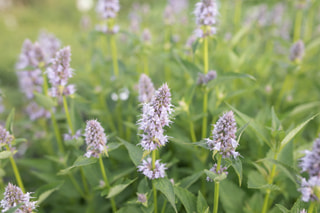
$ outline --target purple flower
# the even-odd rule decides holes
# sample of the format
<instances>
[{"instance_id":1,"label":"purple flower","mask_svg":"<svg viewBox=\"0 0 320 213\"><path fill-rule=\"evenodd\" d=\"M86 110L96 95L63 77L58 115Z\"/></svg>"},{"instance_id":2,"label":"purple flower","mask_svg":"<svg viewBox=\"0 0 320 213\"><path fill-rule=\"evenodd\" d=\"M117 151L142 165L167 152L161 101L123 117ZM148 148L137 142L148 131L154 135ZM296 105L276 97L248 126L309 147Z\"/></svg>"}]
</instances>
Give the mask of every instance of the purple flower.
<instances>
[{"instance_id":1,"label":"purple flower","mask_svg":"<svg viewBox=\"0 0 320 213\"><path fill-rule=\"evenodd\" d=\"M56 52L60 49L61 45L61 42L52 34L42 30L38 37L38 41L42 49L46 63L49 63L51 59L55 56Z\"/></svg>"},{"instance_id":2,"label":"purple flower","mask_svg":"<svg viewBox=\"0 0 320 213\"><path fill-rule=\"evenodd\" d=\"M165 176L166 164L160 163L160 160L156 160L155 163L155 167L153 170L152 164L152 160L150 157L146 159L148 160L143 160L141 165L139 166L138 167L138 171L141 172L147 177L152 180L153 179L164 178Z\"/></svg>"},{"instance_id":3,"label":"purple flower","mask_svg":"<svg viewBox=\"0 0 320 213\"><path fill-rule=\"evenodd\" d=\"M36 207L36 201L30 201L31 196L29 192L28 191L25 195L20 188L10 183L7 184L9 185L5 188L4 197L0 204L2 208L2 212L6 212L7 211L11 208L16 206L20 204L23 204L14 212L17 213L31 213Z\"/></svg>"},{"instance_id":4,"label":"purple flower","mask_svg":"<svg viewBox=\"0 0 320 213\"><path fill-rule=\"evenodd\" d=\"M154 94L155 89L154 88L153 84L150 78L145 74L141 74L139 81L139 96L138 98L141 103L146 103L150 102Z\"/></svg>"},{"instance_id":5,"label":"purple flower","mask_svg":"<svg viewBox=\"0 0 320 213\"><path fill-rule=\"evenodd\" d=\"M115 18L120 9L119 0L98 0L96 8L96 12L97 12L101 19L108 19Z\"/></svg>"},{"instance_id":6,"label":"purple flower","mask_svg":"<svg viewBox=\"0 0 320 213\"><path fill-rule=\"evenodd\" d=\"M52 59L51 63L52 63L50 67L48 67L47 72L48 78L50 82L52 87L50 90L50 94L53 98L54 97L65 95L69 95L74 94L75 90L75 89L74 85L69 85L67 86L69 78L73 76L73 70L70 66L71 56L71 51L69 46L67 46L57 52L55 58Z\"/></svg>"},{"instance_id":7,"label":"purple flower","mask_svg":"<svg viewBox=\"0 0 320 213\"><path fill-rule=\"evenodd\" d=\"M140 144L144 150L148 150L151 151L156 149L161 146L164 146L168 141L168 136L164 135L164 127L169 125L171 122L169 118L172 112L171 98L171 94L167 85L168 84L164 84L163 86L156 91L151 102L143 104L143 111L141 119L138 121L139 129L144 131L144 134L142 134L142 139Z\"/></svg>"},{"instance_id":8,"label":"purple flower","mask_svg":"<svg viewBox=\"0 0 320 213\"><path fill-rule=\"evenodd\" d=\"M0 89L0 113L3 113L5 109L4 104L3 106L2 92Z\"/></svg>"},{"instance_id":9,"label":"purple flower","mask_svg":"<svg viewBox=\"0 0 320 213\"><path fill-rule=\"evenodd\" d=\"M208 84L211 80L215 79L217 75L216 71L210 70L212 71L210 71L205 75L201 73L198 74L197 86L198 85L204 85Z\"/></svg>"},{"instance_id":10,"label":"purple flower","mask_svg":"<svg viewBox=\"0 0 320 213\"><path fill-rule=\"evenodd\" d=\"M215 173L216 174L220 174L225 173L227 176L228 172L226 171L227 169L227 167L223 167L221 166L219 171L217 171L217 164L214 164L212 168L209 170ZM209 181L212 182L214 181L209 177L207 177L206 179L209 183Z\"/></svg>"},{"instance_id":11,"label":"purple flower","mask_svg":"<svg viewBox=\"0 0 320 213\"><path fill-rule=\"evenodd\" d=\"M107 141L107 138L104 132L104 130L100 123L96 120L89 120L86 125L85 132L85 139L87 146L87 151L85 155L88 158L92 157L99 158L100 154L105 153L106 153L107 149L106 145Z\"/></svg>"},{"instance_id":12,"label":"purple flower","mask_svg":"<svg viewBox=\"0 0 320 213\"><path fill-rule=\"evenodd\" d=\"M235 151L236 147L238 146L238 142L236 140L236 136L235 134L237 130L236 124L233 112L229 111L229 112L225 113L222 115L214 126L214 128L212 132L212 139L208 138L207 141L207 145L209 146L210 150L215 150L219 152L224 158L232 156L235 158L239 155L239 153Z\"/></svg>"},{"instance_id":13,"label":"purple flower","mask_svg":"<svg viewBox=\"0 0 320 213\"><path fill-rule=\"evenodd\" d=\"M19 85L22 92L26 95L27 99L32 99L34 96L34 92L38 92L41 93L42 91L42 86L43 82L42 73L40 69L34 69L36 70L28 71L21 71L17 72L18 79L19 81Z\"/></svg>"},{"instance_id":14,"label":"purple flower","mask_svg":"<svg viewBox=\"0 0 320 213\"><path fill-rule=\"evenodd\" d=\"M311 178L311 176L320 176L320 137L316 139L313 145L312 151L308 151L308 150L305 151L306 155L305 156L301 158L300 166L302 170L302 172L307 172Z\"/></svg>"},{"instance_id":15,"label":"purple flower","mask_svg":"<svg viewBox=\"0 0 320 213\"><path fill-rule=\"evenodd\" d=\"M70 129L69 132L63 135L64 136L64 140L67 141L76 139L74 140L76 140L81 137L81 129L79 129L79 131L78 129L74 135L73 136Z\"/></svg>"},{"instance_id":16,"label":"purple flower","mask_svg":"<svg viewBox=\"0 0 320 213\"><path fill-rule=\"evenodd\" d=\"M143 203L143 204L147 202L147 198L146 194L141 193L137 193L138 202Z\"/></svg>"},{"instance_id":17,"label":"purple flower","mask_svg":"<svg viewBox=\"0 0 320 213\"><path fill-rule=\"evenodd\" d=\"M9 133L4 127L0 125L0 148L7 145L10 147L11 147L12 143L13 139L14 141L14 136Z\"/></svg>"},{"instance_id":18,"label":"purple flower","mask_svg":"<svg viewBox=\"0 0 320 213\"><path fill-rule=\"evenodd\" d=\"M30 120L34 121L40 118L49 118L50 116L50 112L46 110L42 107L40 107L37 103L32 101L32 102L29 103L26 108L26 111L29 116Z\"/></svg>"},{"instance_id":19,"label":"purple flower","mask_svg":"<svg viewBox=\"0 0 320 213\"><path fill-rule=\"evenodd\" d=\"M38 68L45 60L43 52L38 42L34 44L28 39L26 39L23 44L22 48L18 61L16 65L16 69L21 70L33 68Z\"/></svg>"},{"instance_id":20,"label":"purple flower","mask_svg":"<svg viewBox=\"0 0 320 213\"><path fill-rule=\"evenodd\" d=\"M290 60L293 61L297 61L295 60L299 61L302 60L304 54L305 48L304 44L302 40L300 40L298 41L292 45L291 49L290 50Z\"/></svg>"},{"instance_id":21,"label":"purple flower","mask_svg":"<svg viewBox=\"0 0 320 213\"><path fill-rule=\"evenodd\" d=\"M217 23L218 9L217 3L216 0L201 0L201 2L196 3L194 12L196 19L196 24L198 25L198 29L196 31L196 35L199 37L209 36L212 35L216 33L216 28L212 26ZM210 30L205 29L204 33L203 31L204 30L200 28L204 26L204 27L209 29Z\"/></svg>"},{"instance_id":22,"label":"purple flower","mask_svg":"<svg viewBox=\"0 0 320 213\"><path fill-rule=\"evenodd\" d=\"M307 182L305 178L302 179L301 184L301 188L299 188L299 190L302 194L302 200L305 202L314 201L318 201L319 199L320 182L320 177L318 176L312 176Z\"/></svg>"},{"instance_id":23,"label":"purple flower","mask_svg":"<svg viewBox=\"0 0 320 213\"><path fill-rule=\"evenodd\" d=\"M151 42L152 37L151 34L150 30L147 28L145 28L142 33L141 39L143 43L148 44L152 43Z\"/></svg>"}]
</instances>

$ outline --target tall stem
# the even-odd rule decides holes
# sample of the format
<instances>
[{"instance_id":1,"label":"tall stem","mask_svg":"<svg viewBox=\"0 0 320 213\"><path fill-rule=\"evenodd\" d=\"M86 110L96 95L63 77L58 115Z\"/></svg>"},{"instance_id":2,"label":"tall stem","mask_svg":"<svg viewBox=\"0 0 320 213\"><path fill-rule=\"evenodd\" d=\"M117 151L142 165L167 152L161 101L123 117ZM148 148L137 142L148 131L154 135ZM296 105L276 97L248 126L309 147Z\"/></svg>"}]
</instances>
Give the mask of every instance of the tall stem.
<instances>
[{"instance_id":1,"label":"tall stem","mask_svg":"<svg viewBox=\"0 0 320 213\"><path fill-rule=\"evenodd\" d=\"M12 166L16 180L18 185L21 189L23 193L25 193L25 189L20 175L18 168L15 161L13 157L13 155L12 155L9 157L10 161L10 162ZM9 150L10 150L9 146L7 145L6 144L6 149Z\"/></svg>"},{"instance_id":2,"label":"tall stem","mask_svg":"<svg viewBox=\"0 0 320 213\"><path fill-rule=\"evenodd\" d=\"M189 120L190 133L192 142L196 142L197 141L195 133L193 121L192 121L189 110L188 109L187 113Z\"/></svg>"},{"instance_id":3,"label":"tall stem","mask_svg":"<svg viewBox=\"0 0 320 213\"><path fill-rule=\"evenodd\" d=\"M73 135L75 134L72 123L70 115L68 108L66 97L67 96L63 96L63 104L67 120L67 122L69 126L72 136Z\"/></svg>"},{"instance_id":4,"label":"tall stem","mask_svg":"<svg viewBox=\"0 0 320 213\"><path fill-rule=\"evenodd\" d=\"M50 111L51 119L54 130L55 135L58 145L59 150L63 155L64 153L64 149L62 141L60 132L55 116L53 112L52 111L51 109Z\"/></svg>"},{"instance_id":5,"label":"tall stem","mask_svg":"<svg viewBox=\"0 0 320 213\"><path fill-rule=\"evenodd\" d=\"M205 89L203 103L203 113L202 130L202 138L205 138L207 133L207 112L208 92L206 88ZM203 53L204 61L204 74L207 74L208 72L209 67L208 56L208 36L204 37L204 55ZM204 34L206 34L206 28L204 31Z\"/></svg>"},{"instance_id":6,"label":"tall stem","mask_svg":"<svg viewBox=\"0 0 320 213\"><path fill-rule=\"evenodd\" d=\"M219 184L220 184L219 182L215 182L214 197L213 212L213 213L217 213L218 212L219 196ZM216 172L218 172L219 171L221 166L221 161L222 157L220 154L218 157Z\"/></svg>"},{"instance_id":7,"label":"tall stem","mask_svg":"<svg viewBox=\"0 0 320 213\"><path fill-rule=\"evenodd\" d=\"M300 39L301 29L303 15L303 11L300 9L298 9L296 16L294 30L294 42L298 41Z\"/></svg>"},{"instance_id":8,"label":"tall stem","mask_svg":"<svg viewBox=\"0 0 320 213\"><path fill-rule=\"evenodd\" d=\"M99 158L99 162L101 171L105 184L108 189L110 189L110 184L109 184L107 176L105 170L103 161L101 155ZM117 211L116 206L116 204L114 198L110 198L112 209L113 212L115 213Z\"/></svg>"},{"instance_id":9,"label":"tall stem","mask_svg":"<svg viewBox=\"0 0 320 213\"><path fill-rule=\"evenodd\" d=\"M117 55L117 48L116 44L115 37L116 36L112 35L111 34L110 43L112 54L113 65L114 73L114 74L117 78L119 74L118 62Z\"/></svg>"},{"instance_id":10,"label":"tall stem","mask_svg":"<svg viewBox=\"0 0 320 213\"><path fill-rule=\"evenodd\" d=\"M270 189L267 189L266 195L264 201L262 211L262 213L266 213L268 209L268 203L271 191ZM271 173L268 179L268 183L269 185L273 184L273 182L276 172L276 166L277 165L273 164ZM278 154L278 152L276 152L274 156L274 160L277 160Z\"/></svg>"},{"instance_id":11,"label":"tall stem","mask_svg":"<svg viewBox=\"0 0 320 213\"><path fill-rule=\"evenodd\" d=\"M153 190L154 206L154 213L157 213L157 193L154 183L152 184L153 186ZM152 153L152 168L154 171L155 167L156 155L156 150L153 150Z\"/></svg>"},{"instance_id":12,"label":"tall stem","mask_svg":"<svg viewBox=\"0 0 320 213\"><path fill-rule=\"evenodd\" d=\"M243 0L236 0L235 5L234 20L234 25L236 30L238 30L239 25L241 17L242 1Z\"/></svg>"},{"instance_id":13,"label":"tall stem","mask_svg":"<svg viewBox=\"0 0 320 213\"><path fill-rule=\"evenodd\" d=\"M316 204L316 202L311 202L310 206L309 207L307 212L309 213L313 213L314 208Z\"/></svg>"}]
</instances>

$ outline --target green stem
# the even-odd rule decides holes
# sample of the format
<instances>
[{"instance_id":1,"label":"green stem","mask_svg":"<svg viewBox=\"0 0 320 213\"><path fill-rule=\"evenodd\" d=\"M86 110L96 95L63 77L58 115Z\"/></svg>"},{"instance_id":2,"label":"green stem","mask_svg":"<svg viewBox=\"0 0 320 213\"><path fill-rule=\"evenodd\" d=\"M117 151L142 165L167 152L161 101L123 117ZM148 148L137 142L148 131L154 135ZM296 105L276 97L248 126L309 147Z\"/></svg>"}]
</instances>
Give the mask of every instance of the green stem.
<instances>
[{"instance_id":1,"label":"green stem","mask_svg":"<svg viewBox=\"0 0 320 213\"><path fill-rule=\"evenodd\" d=\"M110 42L111 49L112 53L113 66L114 70L114 74L117 78L118 77L119 71L118 65L117 54L117 48L115 40L115 36L113 35L111 35Z\"/></svg>"},{"instance_id":2,"label":"green stem","mask_svg":"<svg viewBox=\"0 0 320 213\"><path fill-rule=\"evenodd\" d=\"M187 114L189 118L189 122L190 132L192 142L196 142L197 141L195 133L193 121L191 119L190 113L188 109Z\"/></svg>"},{"instance_id":3,"label":"green stem","mask_svg":"<svg viewBox=\"0 0 320 213\"><path fill-rule=\"evenodd\" d=\"M166 206L167 204L167 200L164 200L164 204L163 202L161 213L165 213Z\"/></svg>"},{"instance_id":4,"label":"green stem","mask_svg":"<svg viewBox=\"0 0 320 213\"><path fill-rule=\"evenodd\" d=\"M63 104L67 120L67 122L69 126L72 136L73 135L75 134L74 131L70 115L68 108L66 97L67 96L63 96Z\"/></svg>"},{"instance_id":5,"label":"green stem","mask_svg":"<svg viewBox=\"0 0 320 213\"><path fill-rule=\"evenodd\" d=\"M202 138L205 138L207 133L207 111L208 93L207 89L205 89L203 103L203 113L202 130ZM207 74L208 72L209 67L208 56L208 38L207 35L204 39L204 56L203 54L204 60L204 74ZM207 31L205 28L204 32L206 35L206 31Z\"/></svg>"},{"instance_id":6,"label":"green stem","mask_svg":"<svg viewBox=\"0 0 320 213\"><path fill-rule=\"evenodd\" d=\"M25 189L20 175L18 168L14 159L12 155L9 158L13 169L16 180L18 185L21 189L23 193L25 193ZM6 145L7 150L9 150L11 149L7 146Z\"/></svg>"},{"instance_id":7,"label":"green stem","mask_svg":"<svg viewBox=\"0 0 320 213\"><path fill-rule=\"evenodd\" d=\"M105 184L108 189L110 189L110 184L109 184L107 176L105 170L103 161L101 155L99 158L99 162L101 171ZM113 197L111 198L110 198L112 209L113 212L115 213L117 210L115 201Z\"/></svg>"},{"instance_id":8,"label":"green stem","mask_svg":"<svg viewBox=\"0 0 320 213\"><path fill-rule=\"evenodd\" d=\"M241 17L242 1L243 0L236 0L235 5L234 21L234 25L236 30L237 30L240 22Z\"/></svg>"},{"instance_id":9,"label":"green stem","mask_svg":"<svg viewBox=\"0 0 320 213\"><path fill-rule=\"evenodd\" d=\"M309 207L307 212L309 213L313 213L314 208L316 204L316 202L311 202L310 206Z\"/></svg>"},{"instance_id":10,"label":"green stem","mask_svg":"<svg viewBox=\"0 0 320 213\"><path fill-rule=\"evenodd\" d=\"M58 144L59 151L63 154L64 154L64 149L62 141L60 132L55 116L53 112L52 111L51 109L50 111L52 124L54 129L55 136Z\"/></svg>"},{"instance_id":11,"label":"green stem","mask_svg":"<svg viewBox=\"0 0 320 213\"><path fill-rule=\"evenodd\" d=\"M84 172L83 167L80 167L80 169L81 177L84 188L86 194L89 194L89 189L85 176Z\"/></svg>"},{"instance_id":12,"label":"green stem","mask_svg":"<svg viewBox=\"0 0 320 213\"><path fill-rule=\"evenodd\" d=\"M294 42L298 41L300 38L301 28L303 15L303 11L300 9L298 9L296 16L294 30Z\"/></svg>"},{"instance_id":13,"label":"green stem","mask_svg":"<svg viewBox=\"0 0 320 213\"><path fill-rule=\"evenodd\" d=\"M74 177L70 172L68 175L73 185L78 192L82 197L86 199L86 196L83 192L81 188Z\"/></svg>"},{"instance_id":14,"label":"green stem","mask_svg":"<svg viewBox=\"0 0 320 213\"><path fill-rule=\"evenodd\" d=\"M219 196L219 182L215 182L214 197L213 212L213 213L217 213L218 212ZM219 154L218 158L216 171L218 172L219 171L221 166L221 162L222 156L220 155Z\"/></svg>"},{"instance_id":15,"label":"green stem","mask_svg":"<svg viewBox=\"0 0 320 213\"><path fill-rule=\"evenodd\" d=\"M152 186L153 184L153 190L154 206L154 213L157 213L157 193L156 188L153 182ZM154 171L155 167L156 155L156 150L153 150L152 153L152 168Z\"/></svg>"},{"instance_id":16,"label":"green stem","mask_svg":"<svg viewBox=\"0 0 320 213\"><path fill-rule=\"evenodd\" d=\"M271 191L270 189L267 189L266 195L264 201L262 211L262 213L266 213L268 209L268 203ZM276 172L276 164L273 164L271 173L268 179L268 183L269 185L273 184L273 182ZM277 151L274 156L274 160L277 160L278 155Z\"/></svg>"}]
</instances>

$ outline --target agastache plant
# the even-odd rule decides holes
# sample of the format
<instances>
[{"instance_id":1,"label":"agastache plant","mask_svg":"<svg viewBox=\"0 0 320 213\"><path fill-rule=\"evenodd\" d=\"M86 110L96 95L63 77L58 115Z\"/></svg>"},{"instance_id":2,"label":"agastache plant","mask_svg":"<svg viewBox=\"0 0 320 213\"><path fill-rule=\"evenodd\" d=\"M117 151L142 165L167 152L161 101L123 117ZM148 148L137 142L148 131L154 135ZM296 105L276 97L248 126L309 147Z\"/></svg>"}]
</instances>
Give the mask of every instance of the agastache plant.
<instances>
[{"instance_id":1,"label":"agastache plant","mask_svg":"<svg viewBox=\"0 0 320 213\"><path fill-rule=\"evenodd\" d=\"M21 205L16 211L15 209L15 213L30 213L34 210L35 210L37 205L37 201L31 201L29 200L33 197L30 196L31 192L23 193L23 192L20 188L10 183L9 182L6 188L5 187L4 198L1 200L0 205L2 209L1 213L2 212L6 212L10 209L19 205L20 204Z\"/></svg>"},{"instance_id":2,"label":"agastache plant","mask_svg":"<svg viewBox=\"0 0 320 213\"><path fill-rule=\"evenodd\" d=\"M150 102L154 94L155 90L152 82L150 78L145 74L141 74L139 81L138 89L139 91L139 96L138 98L139 102L143 103L147 103Z\"/></svg>"},{"instance_id":3,"label":"agastache plant","mask_svg":"<svg viewBox=\"0 0 320 213\"><path fill-rule=\"evenodd\" d=\"M223 174L227 175L226 171L227 167L222 166L222 158L237 158L239 155L239 153L235 151L238 145L235 134L237 130L236 123L233 111L228 111L221 116L216 123L212 132L212 137L207 139L207 144L209 148L217 157L217 163L209 170L219 175ZM218 213L219 191L219 181L216 181L215 184L214 208L214 213ZM208 181L212 181L208 176L207 178Z\"/></svg>"},{"instance_id":4,"label":"agastache plant","mask_svg":"<svg viewBox=\"0 0 320 213\"><path fill-rule=\"evenodd\" d=\"M203 1L197 3L195 7L194 14L196 18L196 23L198 27L195 32L196 35L200 38L210 36L216 34L216 27L214 26L217 22L218 10L218 8L216 0L201 0Z\"/></svg>"}]
</instances>

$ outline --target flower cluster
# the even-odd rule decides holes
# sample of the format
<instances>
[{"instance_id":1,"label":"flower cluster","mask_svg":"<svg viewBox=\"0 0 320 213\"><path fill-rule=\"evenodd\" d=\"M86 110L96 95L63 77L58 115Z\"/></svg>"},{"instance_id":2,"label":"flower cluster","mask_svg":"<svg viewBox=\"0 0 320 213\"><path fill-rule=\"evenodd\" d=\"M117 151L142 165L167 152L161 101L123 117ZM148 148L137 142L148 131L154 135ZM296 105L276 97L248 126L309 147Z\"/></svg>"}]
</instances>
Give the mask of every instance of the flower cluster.
<instances>
[{"instance_id":1,"label":"flower cluster","mask_svg":"<svg viewBox=\"0 0 320 213\"><path fill-rule=\"evenodd\" d=\"M212 139L208 138L207 141L207 145L209 146L210 150L215 150L225 158L232 156L235 158L240 155L235 150L238 145L238 143L236 140L236 136L235 134L237 130L236 124L234 116L233 111L228 111L230 112L227 112L222 115L214 126L214 128L212 132Z\"/></svg>"},{"instance_id":2,"label":"flower cluster","mask_svg":"<svg viewBox=\"0 0 320 213\"><path fill-rule=\"evenodd\" d=\"M195 9L194 12L196 19L196 24L198 25L198 29L195 32L196 36L201 38L202 37L210 36L216 33L216 28L212 26L217 23L218 9L217 3L216 0L201 0L201 2L196 3Z\"/></svg>"},{"instance_id":3,"label":"flower cluster","mask_svg":"<svg viewBox=\"0 0 320 213\"><path fill-rule=\"evenodd\" d=\"M23 44L20 55L19 56L18 62L16 64L16 69L19 70L34 69L38 68L41 63L44 63L44 56L43 51L40 46L37 42L33 44L29 39L26 39Z\"/></svg>"},{"instance_id":4,"label":"flower cluster","mask_svg":"<svg viewBox=\"0 0 320 213\"><path fill-rule=\"evenodd\" d=\"M299 190L302 194L302 200L306 202L318 200L320 199L320 167L320 137L314 141L312 152L307 150L305 151L306 155L301 159L300 166L302 170L302 172L307 172L309 176L309 180L306 180L304 177L301 182L301 187Z\"/></svg>"},{"instance_id":5,"label":"flower cluster","mask_svg":"<svg viewBox=\"0 0 320 213\"><path fill-rule=\"evenodd\" d=\"M168 3L166 7L165 8L163 16L165 21L165 24L169 25L173 25L176 21L178 17L177 16L188 7L188 1L184 0L168 0Z\"/></svg>"},{"instance_id":6,"label":"flower cluster","mask_svg":"<svg viewBox=\"0 0 320 213\"><path fill-rule=\"evenodd\" d=\"M217 75L216 71L210 70L212 71L209 71L206 75L202 73L199 73L198 76L197 84L200 85L205 85L209 83L211 81L215 79Z\"/></svg>"},{"instance_id":7,"label":"flower cluster","mask_svg":"<svg viewBox=\"0 0 320 213\"><path fill-rule=\"evenodd\" d=\"M104 132L104 130L100 123L96 120L90 120L86 122L85 135L85 139L87 146L87 151L84 155L88 158L92 157L99 158L100 154L105 153L107 150L106 142L107 144L107 138Z\"/></svg>"},{"instance_id":8,"label":"flower cluster","mask_svg":"<svg viewBox=\"0 0 320 213\"><path fill-rule=\"evenodd\" d=\"M27 106L25 110L26 110L26 112L29 116L30 120L34 121L35 120L41 118L49 118L50 116L50 112L37 104L36 102L32 101Z\"/></svg>"},{"instance_id":9,"label":"flower cluster","mask_svg":"<svg viewBox=\"0 0 320 213\"><path fill-rule=\"evenodd\" d=\"M8 145L10 148L12 143L12 142L14 138L14 136L9 133L4 127L0 125L0 147L2 147Z\"/></svg>"},{"instance_id":10,"label":"flower cluster","mask_svg":"<svg viewBox=\"0 0 320 213\"><path fill-rule=\"evenodd\" d=\"M81 137L81 129L80 129L76 131L74 135L73 136L71 130L69 130L69 132L64 134L63 137L65 141L76 140Z\"/></svg>"},{"instance_id":11,"label":"flower cluster","mask_svg":"<svg viewBox=\"0 0 320 213\"><path fill-rule=\"evenodd\" d=\"M142 165L138 166L138 171L143 173L144 175L150 179L154 179L163 178L165 177L166 164L160 163L160 160L156 160L155 162L154 169L152 165L152 160L150 157L146 159L148 160L143 160Z\"/></svg>"},{"instance_id":12,"label":"flower cluster","mask_svg":"<svg viewBox=\"0 0 320 213\"><path fill-rule=\"evenodd\" d=\"M139 96L138 98L139 102L143 103L147 103L150 102L154 94L154 90L155 90L152 82L150 78L145 74L141 74L139 81L138 90L139 88Z\"/></svg>"},{"instance_id":13,"label":"flower cluster","mask_svg":"<svg viewBox=\"0 0 320 213\"><path fill-rule=\"evenodd\" d=\"M2 113L5 109L4 105L3 104L2 93L0 89L0 113Z\"/></svg>"},{"instance_id":14,"label":"flower cluster","mask_svg":"<svg viewBox=\"0 0 320 213\"><path fill-rule=\"evenodd\" d=\"M298 41L292 45L292 46L290 50L290 60L293 61L301 61L303 57L305 48L304 45L303 41L301 40Z\"/></svg>"},{"instance_id":15,"label":"flower cluster","mask_svg":"<svg viewBox=\"0 0 320 213\"><path fill-rule=\"evenodd\" d=\"M171 98L171 94L167 84L165 84L156 91L151 102L143 104L143 113L141 118L138 122L139 126L139 129L144 131L144 134L142 134L142 139L140 144L144 150L148 150L151 151L156 149L161 146L165 145L168 141L168 136L164 135L164 127L169 126L170 122L169 116L171 115L172 111Z\"/></svg>"},{"instance_id":16,"label":"flower cluster","mask_svg":"<svg viewBox=\"0 0 320 213\"><path fill-rule=\"evenodd\" d=\"M220 174L225 173L226 175L228 174L227 169L227 167L220 167L220 170L217 171L217 164L214 164L212 168L211 167L210 171L216 173L216 174ZM209 177L208 177L205 179L209 182L213 182L213 180Z\"/></svg>"},{"instance_id":17,"label":"flower cluster","mask_svg":"<svg viewBox=\"0 0 320 213\"><path fill-rule=\"evenodd\" d=\"M51 62L52 64L47 69L48 78L50 82L52 87L50 90L50 95L53 97L58 97L64 95L66 96L71 95L75 93L75 86L73 85L67 85L68 83L69 78L72 77L73 71L74 70L70 67L71 55L71 51L69 46L68 46L64 48L63 48L57 52L55 58L53 58Z\"/></svg>"},{"instance_id":18,"label":"flower cluster","mask_svg":"<svg viewBox=\"0 0 320 213\"><path fill-rule=\"evenodd\" d=\"M30 194L28 191L25 195L20 188L10 183L9 183L7 187L5 188L4 197L0 204L2 208L2 212L7 212L10 208L15 207L20 204L23 204L14 212L17 213L31 213L36 207L36 201L30 201Z\"/></svg>"},{"instance_id":19,"label":"flower cluster","mask_svg":"<svg viewBox=\"0 0 320 213\"><path fill-rule=\"evenodd\" d=\"M96 8L96 12L98 13L102 20L103 19L108 19L115 18L120 9L119 0L98 0Z\"/></svg>"},{"instance_id":20,"label":"flower cluster","mask_svg":"<svg viewBox=\"0 0 320 213\"><path fill-rule=\"evenodd\" d=\"M52 34L45 31L41 31L38 37L38 41L41 47L42 51L44 55L44 60L45 58L46 63L49 63L51 59L55 56L56 52L60 49L61 45L61 44L60 40L55 37L56 36Z\"/></svg>"}]
</instances>

